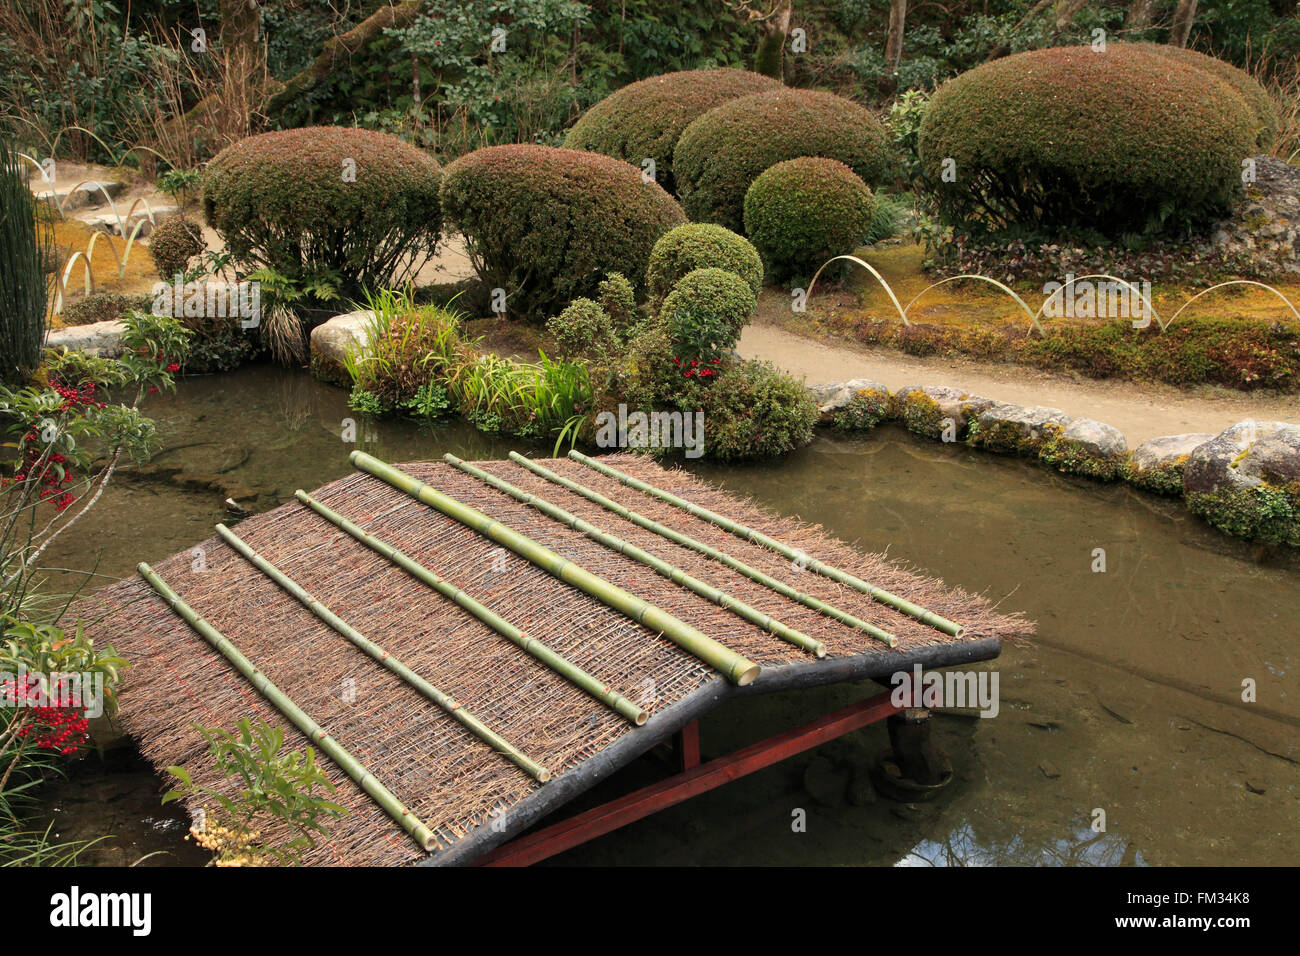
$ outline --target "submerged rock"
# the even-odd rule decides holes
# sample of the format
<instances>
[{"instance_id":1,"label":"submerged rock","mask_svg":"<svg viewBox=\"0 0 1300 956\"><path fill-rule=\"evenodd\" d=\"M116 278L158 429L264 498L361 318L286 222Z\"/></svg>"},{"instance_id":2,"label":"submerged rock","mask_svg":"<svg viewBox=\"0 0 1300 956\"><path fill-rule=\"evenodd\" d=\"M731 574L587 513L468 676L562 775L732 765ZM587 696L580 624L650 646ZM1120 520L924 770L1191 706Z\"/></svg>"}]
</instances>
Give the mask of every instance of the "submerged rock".
<instances>
[{"instance_id":1,"label":"submerged rock","mask_svg":"<svg viewBox=\"0 0 1300 956\"><path fill-rule=\"evenodd\" d=\"M345 356L354 343L363 346L367 343L369 323L375 318L372 310L361 310L336 316L315 327L310 333L310 370L317 378L335 385L347 386L351 383L344 364Z\"/></svg>"}]
</instances>

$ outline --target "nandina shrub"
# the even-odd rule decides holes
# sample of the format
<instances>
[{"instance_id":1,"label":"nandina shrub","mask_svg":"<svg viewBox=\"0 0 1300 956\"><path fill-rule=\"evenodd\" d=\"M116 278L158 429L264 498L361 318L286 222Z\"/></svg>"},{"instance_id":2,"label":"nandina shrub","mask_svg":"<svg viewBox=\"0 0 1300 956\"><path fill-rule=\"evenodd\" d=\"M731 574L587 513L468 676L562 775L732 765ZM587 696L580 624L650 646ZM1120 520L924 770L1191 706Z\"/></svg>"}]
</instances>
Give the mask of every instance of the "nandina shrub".
<instances>
[{"instance_id":1,"label":"nandina shrub","mask_svg":"<svg viewBox=\"0 0 1300 956\"><path fill-rule=\"evenodd\" d=\"M1127 44L1112 44L1104 52L1085 47L1054 48L1018 54L984 64L945 83L931 99L921 126L919 148L923 171L944 218L961 232L980 233L1016 227L1063 233L1086 231L1111 237L1193 230L1204 227L1239 194L1241 161L1255 150L1256 122L1252 110L1236 89L1207 71Z\"/></svg>"},{"instance_id":2,"label":"nandina shrub","mask_svg":"<svg viewBox=\"0 0 1300 956\"><path fill-rule=\"evenodd\" d=\"M765 260L773 279L808 279L833 256L851 253L865 241L870 230L876 201L870 189L851 169L834 159L803 157L775 164L757 178L746 193L744 205L745 230Z\"/></svg>"},{"instance_id":3,"label":"nandina shrub","mask_svg":"<svg viewBox=\"0 0 1300 956\"><path fill-rule=\"evenodd\" d=\"M704 268L692 271L678 282L664 300L659 316L669 333L685 375L689 377L694 373L706 378L716 374L709 366L718 364L722 351L734 348L756 308L756 297L748 284L733 272L717 268Z\"/></svg>"},{"instance_id":4,"label":"nandina shrub","mask_svg":"<svg viewBox=\"0 0 1300 956\"><path fill-rule=\"evenodd\" d=\"M365 130L339 127L313 127L261 134L239 141L218 154L205 170L202 205L207 222L220 234L236 262L245 270L267 266L294 281L329 276L347 296L400 282L434 253L440 230L438 190L441 169L433 157L392 136Z\"/></svg>"},{"instance_id":5,"label":"nandina shrub","mask_svg":"<svg viewBox=\"0 0 1300 956\"><path fill-rule=\"evenodd\" d=\"M1256 149L1265 153L1272 146L1278 132L1279 120L1272 98L1262 84L1247 72L1222 60L1191 49L1156 43L1137 43L1133 45L1147 52L1167 57L1190 66L1198 67L1209 72L1230 85L1240 93L1249 105L1255 117L1256 125Z\"/></svg>"},{"instance_id":6,"label":"nandina shrub","mask_svg":"<svg viewBox=\"0 0 1300 956\"><path fill-rule=\"evenodd\" d=\"M762 459L782 456L810 442L819 412L817 405L802 383L781 373L770 362L745 361L723 366L720 374L714 379L683 379L675 403L686 413L703 410L704 454L711 458L724 461Z\"/></svg>"},{"instance_id":7,"label":"nandina shrub","mask_svg":"<svg viewBox=\"0 0 1300 956\"><path fill-rule=\"evenodd\" d=\"M659 185L643 181L639 169L607 156L576 150L533 145L505 145L480 149L459 159L445 170L440 200L447 219L462 231L473 267L487 287L505 289L508 312L538 321L556 313L576 297L594 297L607 272L616 271L640 284L652 246L663 233L686 220L681 208Z\"/></svg>"},{"instance_id":8,"label":"nandina shrub","mask_svg":"<svg viewBox=\"0 0 1300 956\"><path fill-rule=\"evenodd\" d=\"M757 296L762 288L764 273L762 260L755 246L742 236L724 227L706 223L689 223L674 228L662 236L651 251L646 274L647 295L651 303L657 306L679 280L696 269L714 267L732 272L745 280Z\"/></svg>"},{"instance_id":9,"label":"nandina shrub","mask_svg":"<svg viewBox=\"0 0 1300 956\"><path fill-rule=\"evenodd\" d=\"M870 185L879 184L886 171L891 149L884 127L871 112L851 101L827 92L784 88L730 100L696 119L683 132L674 154L674 168L679 196L691 220L717 223L738 232L743 228L744 195L757 176L776 163L802 156L820 156L841 160Z\"/></svg>"},{"instance_id":10,"label":"nandina shrub","mask_svg":"<svg viewBox=\"0 0 1300 956\"><path fill-rule=\"evenodd\" d=\"M593 106L571 128L564 141L566 147L605 154L643 168L645 159L653 160L656 180L669 191L674 191L673 153L682 131L693 120L716 106L735 98L779 87L778 80L745 70L726 68L675 72L648 78L623 87Z\"/></svg>"}]
</instances>

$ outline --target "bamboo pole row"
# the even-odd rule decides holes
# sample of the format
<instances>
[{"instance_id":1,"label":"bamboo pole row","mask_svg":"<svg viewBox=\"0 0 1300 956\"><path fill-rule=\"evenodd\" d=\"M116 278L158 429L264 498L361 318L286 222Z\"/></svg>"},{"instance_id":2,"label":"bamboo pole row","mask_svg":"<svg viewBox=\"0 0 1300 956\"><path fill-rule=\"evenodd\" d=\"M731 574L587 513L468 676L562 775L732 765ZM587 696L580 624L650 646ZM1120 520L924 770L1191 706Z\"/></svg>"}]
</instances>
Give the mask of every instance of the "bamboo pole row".
<instances>
[{"instance_id":1,"label":"bamboo pole row","mask_svg":"<svg viewBox=\"0 0 1300 956\"><path fill-rule=\"evenodd\" d=\"M737 559L733 556L683 533L654 521L579 483L556 473L515 452L510 452L511 459L534 473L595 503L628 521L717 561L781 595L852 627L859 629L892 648L897 646L897 639L891 633L797 589Z\"/></svg>"},{"instance_id":2,"label":"bamboo pole row","mask_svg":"<svg viewBox=\"0 0 1300 956\"><path fill-rule=\"evenodd\" d=\"M761 545L801 564L808 569L868 595L874 599L942 632L957 637L963 637L965 630L961 625L837 568L810 557L773 538L622 472L572 449L568 456L583 464L628 486L662 500L744 539Z\"/></svg>"},{"instance_id":3,"label":"bamboo pole row","mask_svg":"<svg viewBox=\"0 0 1300 956\"><path fill-rule=\"evenodd\" d=\"M550 771L529 758L467 710L450 695L446 694L332 612L282 571L255 551L224 524L218 524L215 529L223 540L261 572L302 604L316 616L366 654L399 677L461 724L475 736L540 782L545 783L552 777Z\"/></svg>"},{"instance_id":4,"label":"bamboo pole row","mask_svg":"<svg viewBox=\"0 0 1300 956\"><path fill-rule=\"evenodd\" d=\"M638 547L599 528L563 509L447 452L443 459L457 468L606 547L651 568L662 576L782 639L822 659L826 654L826 645L787 625Z\"/></svg>"},{"instance_id":5,"label":"bamboo pole row","mask_svg":"<svg viewBox=\"0 0 1300 956\"><path fill-rule=\"evenodd\" d=\"M341 530L468 612L531 656L597 700L637 726L643 725L649 716L646 711L540 641L530 636L459 588L439 576L431 570L380 539L367 533L358 526L301 490L296 490L295 498Z\"/></svg>"},{"instance_id":6,"label":"bamboo pole row","mask_svg":"<svg viewBox=\"0 0 1300 956\"><path fill-rule=\"evenodd\" d=\"M182 619L240 672L272 705L335 763L427 852L441 848L433 831L424 824L390 791L381 783L354 757L330 736L213 626L201 617L145 563L141 561L136 570Z\"/></svg>"},{"instance_id":7,"label":"bamboo pole row","mask_svg":"<svg viewBox=\"0 0 1300 956\"><path fill-rule=\"evenodd\" d=\"M481 512L438 491L408 474L356 449L349 457L353 465L499 544L555 577L663 636L720 672L734 684L741 686L751 683L761 670L758 665L660 608L628 592Z\"/></svg>"}]
</instances>

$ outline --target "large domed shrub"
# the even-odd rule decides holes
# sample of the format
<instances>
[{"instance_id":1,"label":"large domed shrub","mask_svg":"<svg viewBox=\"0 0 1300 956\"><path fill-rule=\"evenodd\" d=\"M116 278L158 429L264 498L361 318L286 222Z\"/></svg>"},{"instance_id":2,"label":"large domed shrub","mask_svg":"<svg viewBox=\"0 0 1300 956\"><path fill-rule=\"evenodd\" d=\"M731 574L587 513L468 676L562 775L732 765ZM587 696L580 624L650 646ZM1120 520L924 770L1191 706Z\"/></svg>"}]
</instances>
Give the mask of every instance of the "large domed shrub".
<instances>
[{"instance_id":1,"label":"large domed shrub","mask_svg":"<svg viewBox=\"0 0 1300 956\"><path fill-rule=\"evenodd\" d=\"M763 172L751 185L744 199L745 230L767 263L774 279L796 278L807 281L826 260L838 255L852 253L868 237L876 204L872 192L854 172L837 160L815 157L804 157L778 163Z\"/></svg>"},{"instance_id":2,"label":"large domed shrub","mask_svg":"<svg viewBox=\"0 0 1300 956\"><path fill-rule=\"evenodd\" d=\"M1266 151L1272 146L1278 132L1279 120L1272 98L1262 84L1247 72L1220 59L1196 51L1167 44L1137 43L1132 45L1147 52L1168 57L1177 61L1206 70L1226 82L1241 94L1255 115L1257 136L1256 145L1259 150Z\"/></svg>"},{"instance_id":3,"label":"large domed shrub","mask_svg":"<svg viewBox=\"0 0 1300 956\"><path fill-rule=\"evenodd\" d=\"M922 166L946 220L966 232L993 231L1012 225L1055 230L1092 230L1110 236L1156 231L1172 213L1177 225L1193 226L1214 216L1236 196L1242 160L1255 150L1255 116L1239 93L1207 71L1124 44L1113 44L1103 53L1087 47L1057 48L1013 55L980 66L945 83L932 97L920 129L919 149ZM945 166L956 175L944 182Z\"/></svg>"},{"instance_id":4,"label":"large domed shrub","mask_svg":"<svg viewBox=\"0 0 1300 956\"><path fill-rule=\"evenodd\" d=\"M748 284L735 273L719 268L703 268L692 271L678 282L664 300L659 315L677 349L677 357L688 363L720 359L721 351L733 349L756 309L756 296Z\"/></svg>"},{"instance_id":5,"label":"large domed shrub","mask_svg":"<svg viewBox=\"0 0 1300 956\"><path fill-rule=\"evenodd\" d=\"M464 234L470 258L484 284L506 290L509 312L537 319L554 314L575 298L592 297L609 270L630 277L644 276L649 253L659 236L686 219L679 205L658 185L642 181L639 169L610 157L576 150L530 145L504 145L477 150L452 163L444 173L441 196L444 213Z\"/></svg>"},{"instance_id":6,"label":"large domed shrub","mask_svg":"<svg viewBox=\"0 0 1300 956\"><path fill-rule=\"evenodd\" d=\"M713 222L738 231L743 228L743 204L746 191L759 174L777 162L802 156L822 156L842 161L869 184L877 184L885 173L890 147L883 127L871 112L853 102L828 92L784 89L742 97L716 107L687 126L679 140L673 159L679 197L692 220Z\"/></svg>"},{"instance_id":7,"label":"large domed shrub","mask_svg":"<svg viewBox=\"0 0 1300 956\"><path fill-rule=\"evenodd\" d=\"M749 285L756 297L761 290L764 274L762 259L754 245L742 236L724 227L706 223L688 223L676 227L662 236L654 246L650 255L646 275L647 296L652 304L658 305L680 279L696 269L715 267L735 273Z\"/></svg>"},{"instance_id":8,"label":"large domed shrub","mask_svg":"<svg viewBox=\"0 0 1300 956\"><path fill-rule=\"evenodd\" d=\"M682 131L693 120L716 106L735 98L781 86L775 79L745 70L725 68L721 69L682 71L651 77L623 87L590 108L575 124L566 136L563 146L609 155L640 167L646 158L654 159L657 181L669 191L674 191L673 152Z\"/></svg>"},{"instance_id":9,"label":"large domed shrub","mask_svg":"<svg viewBox=\"0 0 1300 956\"><path fill-rule=\"evenodd\" d=\"M203 207L206 220L222 237L236 262L245 267L269 266L294 280L333 271L342 281L345 295L386 285L434 252L440 229L438 193L440 167L434 158L390 135L342 127L313 127L262 134L241 140L219 153L206 168L203 184Z\"/></svg>"}]
</instances>

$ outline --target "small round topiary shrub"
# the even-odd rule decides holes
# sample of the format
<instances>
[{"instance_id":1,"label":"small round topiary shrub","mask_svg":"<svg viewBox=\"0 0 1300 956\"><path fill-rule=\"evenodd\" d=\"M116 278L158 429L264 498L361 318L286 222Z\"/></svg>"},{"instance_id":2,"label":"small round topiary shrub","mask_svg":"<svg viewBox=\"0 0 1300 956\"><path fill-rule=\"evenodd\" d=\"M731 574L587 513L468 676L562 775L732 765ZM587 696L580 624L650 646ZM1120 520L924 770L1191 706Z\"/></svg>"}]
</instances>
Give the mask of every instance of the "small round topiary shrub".
<instances>
[{"instance_id":1,"label":"small round topiary shrub","mask_svg":"<svg viewBox=\"0 0 1300 956\"><path fill-rule=\"evenodd\" d=\"M1245 71L1222 60L1191 49L1156 43L1134 43L1132 45L1146 52L1168 57L1185 64L1203 69L1223 80L1239 92L1253 111L1256 122L1256 148L1265 153L1274 144L1279 126L1279 118L1271 96L1259 81Z\"/></svg>"},{"instance_id":2,"label":"small round topiary shrub","mask_svg":"<svg viewBox=\"0 0 1300 956\"><path fill-rule=\"evenodd\" d=\"M850 100L825 92L784 88L731 100L695 120L684 130L673 156L678 193L691 220L713 222L737 231L743 229L743 204L746 191L757 176L775 163L802 156L819 156L841 160L870 185L878 184L886 171L891 149L885 129L872 113Z\"/></svg>"},{"instance_id":3,"label":"small round topiary shrub","mask_svg":"<svg viewBox=\"0 0 1300 956\"><path fill-rule=\"evenodd\" d=\"M1103 53L1084 46L1026 52L986 63L943 84L930 100L918 138L921 163L945 219L960 231L977 234L1018 226L1058 233L1087 231L1111 237L1193 230L1219 214L1239 192L1241 161L1255 150L1256 117L1240 94L1208 71L1125 44L1112 44Z\"/></svg>"},{"instance_id":4,"label":"small round topiary shrub","mask_svg":"<svg viewBox=\"0 0 1300 956\"><path fill-rule=\"evenodd\" d=\"M201 227L193 221L178 217L166 220L154 228L149 237L149 252L160 278L170 283L176 275L182 275L187 271L190 261L204 252L206 247Z\"/></svg>"},{"instance_id":5,"label":"small round topiary shrub","mask_svg":"<svg viewBox=\"0 0 1300 956\"><path fill-rule=\"evenodd\" d=\"M440 167L431 156L393 136L365 130L339 127L313 127L261 134L239 141L218 154L206 168L203 185L203 210L208 223L221 235L236 262L247 267L267 266L296 281L335 273L345 295L394 284L419 267L435 249L440 229L438 194Z\"/></svg>"},{"instance_id":6,"label":"small round topiary shrub","mask_svg":"<svg viewBox=\"0 0 1300 956\"><path fill-rule=\"evenodd\" d=\"M643 182L638 168L596 153L534 145L504 145L477 150L457 160L445 171L441 194L444 213L464 234L470 259L482 280L491 288L504 288L511 313L535 319L555 313L574 298L594 296L607 271L617 271L628 277L643 277L652 246L663 233L686 219L679 205L658 184Z\"/></svg>"},{"instance_id":7,"label":"small round topiary shrub","mask_svg":"<svg viewBox=\"0 0 1300 956\"><path fill-rule=\"evenodd\" d=\"M564 141L565 147L596 152L626 161L641 168L645 159L654 160L656 181L670 191L674 191L673 152L683 129L695 118L731 99L779 87L777 80L745 70L725 68L720 69L681 71L648 78L623 87L590 108L571 128Z\"/></svg>"},{"instance_id":8,"label":"small round topiary shrub","mask_svg":"<svg viewBox=\"0 0 1300 956\"><path fill-rule=\"evenodd\" d=\"M724 227L707 223L689 223L674 228L662 236L651 251L646 274L647 297L653 305L658 306L676 283L689 273L697 269L715 267L732 272L744 279L757 297L761 290L764 276L763 262L755 246L742 236Z\"/></svg>"},{"instance_id":9,"label":"small round topiary shrub","mask_svg":"<svg viewBox=\"0 0 1300 956\"><path fill-rule=\"evenodd\" d=\"M756 297L748 283L734 273L721 268L704 268L692 271L678 282L664 300L659 316L666 326L677 351L677 356L689 369L692 364L708 373L707 365L737 343L745 326L753 316L756 306Z\"/></svg>"},{"instance_id":10,"label":"small round topiary shrub","mask_svg":"<svg viewBox=\"0 0 1300 956\"><path fill-rule=\"evenodd\" d=\"M716 380L683 385L677 403L684 411L703 410L704 455L721 461L763 459L782 456L810 442L819 413L818 406L802 383L782 374L769 362L745 361L726 366Z\"/></svg>"},{"instance_id":11,"label":"small round topiary shrub","mask_svg":"<svg viewBox=\"0 0 1300 956\"><path fill-rule=\"evenodd\" d=\"M614 352L617 346L610 316L599 303L588 298L581 297L576 299L557 315L547 320L546 329L555 340L562 358L590 358L602 360Z\"/></svg>"},{"instance_id":12,"label":"small round topiary shrub","mask_svg":"<svg viewBox=\"0 0 1300 956\"><path fill-rule=\"evenodd\" d=\"M872 192L852 170L835 159L804 157L776 164L761 174L751 185L744 199L745 230L763 257L774 279L808 279L833 256L852 253L868 237L876 204Z\"/></svg>"}]
</instances>

